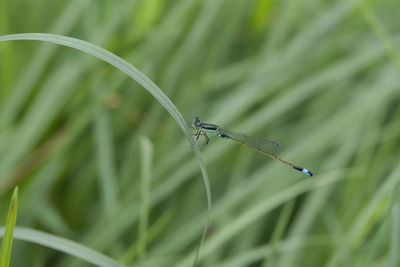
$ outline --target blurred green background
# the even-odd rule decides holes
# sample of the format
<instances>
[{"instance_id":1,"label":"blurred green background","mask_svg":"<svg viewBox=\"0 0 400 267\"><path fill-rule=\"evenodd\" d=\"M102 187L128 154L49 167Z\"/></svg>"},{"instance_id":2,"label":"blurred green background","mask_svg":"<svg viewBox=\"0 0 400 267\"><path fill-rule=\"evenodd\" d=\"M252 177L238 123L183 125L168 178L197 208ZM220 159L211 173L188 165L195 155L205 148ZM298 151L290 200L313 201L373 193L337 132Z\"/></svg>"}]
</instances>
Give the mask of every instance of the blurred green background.
<instances>
[{"instance_id":1,"label":"blurred green background","mask_svg":"<svg viewBox=\"0 0 400 267\"><path fill-rule=\"evenodd\" d=\"M278 156L313 171L314 177L310 178L247 148L216 137L201 151L209 173L213 202L210 227L200 253L199 266L399 266L400 218L399 190L400 174L400 105L400 46L400 2L396 0L371 1L273 0L98 0L44 1L0 0L0 34L43 32L70 36L94 43L120 56L141 70L163 90L190 124L195 116L226 128L279 141L284 145ZM19 184L20 195L17 225L44 231L73 240L107 255L129 266L191 266L206 219L207 203L204 183L194 154L179 126L159 103L136 82L104 62L73 49L36 41L0 42L0 224L4 225L12 189ZM17 240L13 245L12 266L93 266L77 258L42 246Z\"/></svg>"}]
</instances>

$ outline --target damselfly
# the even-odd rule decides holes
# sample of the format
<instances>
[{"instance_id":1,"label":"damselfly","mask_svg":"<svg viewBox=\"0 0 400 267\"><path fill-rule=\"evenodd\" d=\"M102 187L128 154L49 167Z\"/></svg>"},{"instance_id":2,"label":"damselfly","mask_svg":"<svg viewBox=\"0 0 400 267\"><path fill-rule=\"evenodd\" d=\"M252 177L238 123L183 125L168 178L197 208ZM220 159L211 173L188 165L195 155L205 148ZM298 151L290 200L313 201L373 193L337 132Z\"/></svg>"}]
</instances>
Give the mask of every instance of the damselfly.
<instances>
[{"instance_id":1,"label":"damselfly","mask_svg":"<svg viewBox=\"0 0 400 267\"><path fill-rule=\"evenodd\" d=\"M247 135L239 133L224 129L214 124L207 123L201 122L200 118L196 117L193 122L193 126L197 131L195 134L197 141L202 134L206 140L206 144L208 144L209 140L207 133L216 135L222 138L229 139L253 149L282 163L289 167L301 172L309 176L313 176L312 172L306 169L292 164L288 162L281 159L274 155L269 151L271 146L274 147L279 147L280 143L272 140L256 137L247 136Z\"/></svg>"}]
</instances>

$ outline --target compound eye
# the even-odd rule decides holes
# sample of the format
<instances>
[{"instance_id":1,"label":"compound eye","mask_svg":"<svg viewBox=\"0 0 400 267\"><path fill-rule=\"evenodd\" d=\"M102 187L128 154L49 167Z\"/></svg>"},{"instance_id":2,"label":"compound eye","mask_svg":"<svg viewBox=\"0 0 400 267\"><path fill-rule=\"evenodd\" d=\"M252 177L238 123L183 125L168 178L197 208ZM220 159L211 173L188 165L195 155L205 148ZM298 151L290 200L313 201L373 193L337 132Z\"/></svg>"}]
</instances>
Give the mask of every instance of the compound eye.
<instances>
[{"instance_id":1,"label":"compound eye","mask_svg":"<svg viewBox=\"0 0 400 267\"><path fill-rule=\"evenodd\" d=\"M199 117L195 117L194 123L197 127L199 125L201 120L200 119Z\"/></svg>"}]
</instances>

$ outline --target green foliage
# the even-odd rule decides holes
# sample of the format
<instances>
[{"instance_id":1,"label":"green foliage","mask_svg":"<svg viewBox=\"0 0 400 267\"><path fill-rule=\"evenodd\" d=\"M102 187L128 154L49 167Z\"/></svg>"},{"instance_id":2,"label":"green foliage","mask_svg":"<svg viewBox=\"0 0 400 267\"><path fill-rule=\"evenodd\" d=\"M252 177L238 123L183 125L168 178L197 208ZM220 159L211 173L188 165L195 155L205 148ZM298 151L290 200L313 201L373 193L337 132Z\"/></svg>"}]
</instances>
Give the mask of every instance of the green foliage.
<instances>
[{"instance_id":1,"label":"green foliage","mask_svg":"<svg viewBox=\"0 0 400 267\"><path fill-rule=\"evenodd\" d=\"M399 2L394 0L374 1L352 0L321 1L229 0L73 1L31 1L7 0L0 3L0 35L28 32L51 32L59 35L19 35L25 39L40 39L48 42L20 41L0 42L0 218L6 217L12 187L19 185L18 225L30 228L16 227L13 238L29 242L13 242L11 266L112 266L192 266L207 218L207 190L211 190L213 198L209 228L198 256L200 266L398 266L400 169L399 42L398 32ZM207 184L206 165L210 178L210 188L205 189L198 158L194 157L188 140L193 141L188 127L195 116L228 129L276 140L283 145L279 157L313 171L314 176L310 178L262 155L216 136L202 150L204 178ZM75 49L48 43L50 42L71 46Z\"/></svg>"},{"instance_id":2,"label":"green foliage","mask_svg":"<svg viewBox=\"0 0 400 267\"><path fill-rule=\"evenodd\" d=\"M10 264L10 259L12 247L13 239L13 234L15 226L17 216L18 202L18 187L16 187L12 196L6 222L4 229L2 229L2 237L3 235L0 251L0 266L3 267L8 267Z\"/></svg>"}]
</instances>

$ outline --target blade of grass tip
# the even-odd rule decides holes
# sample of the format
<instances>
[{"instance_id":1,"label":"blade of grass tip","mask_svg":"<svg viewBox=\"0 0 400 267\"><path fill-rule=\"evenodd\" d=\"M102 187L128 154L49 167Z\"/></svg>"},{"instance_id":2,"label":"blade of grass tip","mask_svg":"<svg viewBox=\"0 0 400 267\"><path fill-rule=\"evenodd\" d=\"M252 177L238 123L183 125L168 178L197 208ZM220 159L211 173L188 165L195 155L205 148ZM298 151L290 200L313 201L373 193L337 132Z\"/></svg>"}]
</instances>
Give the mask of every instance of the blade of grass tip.
<instances>
[{"instance_id":1,"label":"blade of grass tip","mask_svg":"<svg viewBox=\"0 0 400 267\"><path fill-rule=\"evenodd\" d=\"M197 261L199 252L207 231L210 219L211 201L212 203L210 185L207 172L199 150L196 144L189 128L182 115L164 92L145 75L128 62L107 50L88 42L70 37L53 34L35 33L22 33L20 34L4 35L0 36L0 41L21 40L34 40L45 41L73 48L85 52L102 60L114 66L127 75L139 83L157 99L171 115L176 121L189 141L199 162L205 186L207 199L207 216L202 236L197 249L194 264L195 265Z\"/></svg>"},{"instance_id":2,"label":"blade of grass tip","mask_svg":"<svg viewBox=\"0 0 400 267\"><path fill-rule=\"evenodd\" d=\"M13 234L16 221L18 204L18 188L17 186L14 190L11 201L9 209L5 228L1 247L0 256L0 267L8 267L10 262L11 251L13 238Z\"/></svg>"},{"instance_id":3,"label":"blade of grass tip","mask_svg":"<svg viewBox=\"0 0 400 267\"><path fill-rule=\"evenodd\" d=\"M143 136L140 140L142 157L141 164L141 188L140 192L141 200L140 214L138 232L138 250L139 266L144 266L146 259L146 244L148 229L148 219L150 207L150 184L152 164L152 159L153 149L151 141L147 137Z\"/></svg>"},{"instance_id":4,"label":"blade of grass tip","mask_svg":"<svg viewBox=\"0 0 400 267\"><path fill-rule=\"evenodd\" d=\"M20 227L15 227L14 236L15 239L26 241L41 245L79 258L87 262L97 266L106 267L126 267L126 266L113 259L98 252L92 249L70 240L50 234L32 229ZM2 234L4 228L0 228L0 237Z\"/></svg>"}]
</instances>

